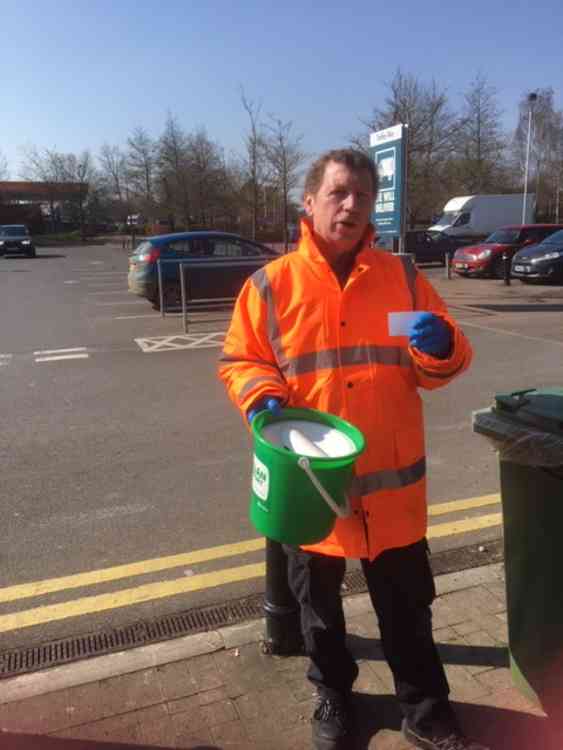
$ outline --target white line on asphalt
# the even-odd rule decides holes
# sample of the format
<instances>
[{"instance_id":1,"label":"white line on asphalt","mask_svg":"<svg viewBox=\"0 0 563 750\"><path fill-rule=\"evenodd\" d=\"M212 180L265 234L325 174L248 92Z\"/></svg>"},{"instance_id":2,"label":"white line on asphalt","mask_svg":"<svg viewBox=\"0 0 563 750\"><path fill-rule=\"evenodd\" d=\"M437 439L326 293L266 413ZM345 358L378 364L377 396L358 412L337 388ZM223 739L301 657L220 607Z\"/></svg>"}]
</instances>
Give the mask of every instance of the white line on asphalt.
<instances>
[{"instance_id":1,"label":"white line on asphalt","mask_svg":"<svg viewBox=\"0 0 563 750\"><path fill-rule=\"evenodd\" d=\"M88 348L84 347L77 347L73 348L65 348L53 350L43 350L35 351L34 354L36 356L48 355L57 354L63 354L81 352L86 352Z\"/></svg>"},{"instance_id":2,"label":"white line on asphalt","mask_svg":"<svg viewBox=\"0 0 563 750\"><path fill-rule=\"evenodd\" d=\"M126 278L128 273L124 272L108 272L92 274L93 273L79 274L81 279L99 280L101 281L105 280L110 281L113 279L110 277L118 276L122 278Z\"/></svg>"},{"instance_id":3,"label":"white line on asphalt","mask_svg":"<svg viewBox=\"0 0 563 750\"><path fill-rule=\"evenodd\" d=\"M118 302L120 301L114 302L98 302L92 303L98 306L121 305L138 305L142 304L146 306L147 302L146 300L133 300L135 301Z\"/></svg>"},{"instance_id":4,"label":"white line on asphalt","mask_svg":"<svg viewBox=\"0 0 563 750\"><path fill-rule=\"evenodd\" d=\"M151 353L167 351L182 350L198 348L203 348L222 347L225 335L225 331L202 333L196 335L190 334L179 334L157 337L135 338L134 340L144 353Z\"/></svg>"},{"instance_id":5,"label":"white line on asphalt","mask_svg":"<svg viewBox=\"0 0 563 750\"><path fill-rule=\"evenodd\" d=\"M12 354L0 354L0 367L5 366L9 364L12 358Z\"/></svg>"},{"instance_id":6,"label":"white line on asphalt","mask_svg":"<svg viewBox=\"0 0 563 750\"><path fill-rule=\"evenodd\" d=\"M116 290L96 291L92 292L87 292L87 295L92 295L113 294L122 294L126 295L128 294L126 289L122 288L118 290Z\"/></svg>"},{"instance_id":7,"label":"white line on asphalt","mask_svg":"<svg viewBox=\"0 0 563 750\"><path fill-rule=\"evenodd\" d=\"M162 317L157 312L152 314L138 315L134 315L116 316L111 319L118 320L140 319L142 318L152 318L156 319Z\"/></svg>"},{"instance_id":8,"label":"white line on asphalt","mask_svg":"<svg viewBox=\"0 0 563 750\"><path fill-rule=\"evenodd\" d=\"M77 280L66 280L62 283L70 285L73 284L78 284L81 282Z\"/></svg>"},{"instance_id":9,"label":"white line on asphalt","mask_svg":"<svg viewBox=\"0 0 563 750\"><path fill-rule=\"evenodd\" d=\"M497 333L529 340L550 344L555 344L563 347L563 342L551 339L544 338L525 335L519 332L514 332L489 326L485 326L477 324L457 318L456 319L457 322L466 326L470 326L476 328Z\"/></svg>"},{"instance_id":10,"label":"white line on asphalt","mask_svg":"<svg viewBox=\"0 0 563 750\"><path fill-rule=\"evenodd\" d=\"M84 353L82 354L75 354L56 356L41 357L37 357L35 360L36 363L40 363L58 361L64 360L79 359L85 359L89 358L89 353Z\"/></svg>"}]
</instances>

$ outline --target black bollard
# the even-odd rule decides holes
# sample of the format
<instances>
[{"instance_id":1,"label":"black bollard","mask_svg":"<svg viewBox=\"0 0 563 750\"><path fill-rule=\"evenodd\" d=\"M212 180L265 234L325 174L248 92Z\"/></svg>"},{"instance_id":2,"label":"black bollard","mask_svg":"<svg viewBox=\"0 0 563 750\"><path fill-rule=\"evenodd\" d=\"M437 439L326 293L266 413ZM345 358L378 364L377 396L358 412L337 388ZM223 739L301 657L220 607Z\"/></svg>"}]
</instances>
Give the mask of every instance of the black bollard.
<instances>
[{"instance_id":1,"label":"black bollard","mask_svg":"<svg viewBox=\"0 0 563 750\"><path fill-rule=\"evenodd\" d=\"M507 253L503 253L503 266L504 284L509 286L511 282L510 279L511 261L509 256Z\"/></svg>"},{"instance_id":2,"label":"black bollard","mask_svg":"<svg viewBox=\"0 0 563 750\"><path fill-rule=\"evenodd\" d=\"M446 272L446 278L451 280L451 271L453 260L454 255L454 251L448 252L450 251L445 251L444 256Z\"/></svg>"},{"instance_id":3,"label":"black bollard","mask_svg":"<svg viewBox=\"0 0 563 750\"><path fill-rule=\"evenodd\" d=\"M266 632L263 644L263 653L270 655L286 656L302 654L304 649L300 620L300 607L288 585L287 556L282 545L278 542L266 538L266 588L264 600L264 609L266 621Z\"/></svg>"}]
</instances>

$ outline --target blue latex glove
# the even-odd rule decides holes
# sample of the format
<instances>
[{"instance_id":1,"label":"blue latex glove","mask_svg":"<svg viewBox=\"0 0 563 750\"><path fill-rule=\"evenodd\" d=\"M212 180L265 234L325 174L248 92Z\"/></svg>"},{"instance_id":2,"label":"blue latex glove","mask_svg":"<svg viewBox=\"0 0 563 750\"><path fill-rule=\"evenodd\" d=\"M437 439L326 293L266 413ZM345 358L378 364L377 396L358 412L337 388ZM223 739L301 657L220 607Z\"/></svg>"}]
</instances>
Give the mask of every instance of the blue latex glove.
<instances>
[{"instance_id":1,"label":"blue latex glove","mask_svg":"<svg viewBox=\"0 0 563 750\"><path fill-rule=\"evenodd\" d=\"M265 397L254 404L247 412L247 419L250 424L259 412L266 410L270 411L274 416L278 416L281 412L282 407L280 399L273 397Z\"/></svg>"},{"instance_id":2,"label":"blue latex glove","mask_svg":"<svg viewBox=\"0 0 563 750\"><path fill-rule=\"evenodd\" d=\"M449 354L452 344L452 336L450 328L441 318L430 312L421 313L419 320L413 326L410 333L409 343L421 351L437 358L444 358Z\"/></svg>"}]
</instances>

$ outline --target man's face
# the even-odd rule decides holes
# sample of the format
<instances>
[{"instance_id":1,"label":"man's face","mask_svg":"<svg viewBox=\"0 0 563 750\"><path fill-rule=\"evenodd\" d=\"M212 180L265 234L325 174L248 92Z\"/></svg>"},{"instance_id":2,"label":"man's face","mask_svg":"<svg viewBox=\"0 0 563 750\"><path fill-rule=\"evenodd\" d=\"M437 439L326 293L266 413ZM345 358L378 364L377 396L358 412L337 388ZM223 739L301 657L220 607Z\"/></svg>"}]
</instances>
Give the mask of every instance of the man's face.
<instances>
[{"instance_id":1,"label":"man's face","mask_svg":"<svg viewBox=\"0 0 563 750\"><path fill-rule=\"evenodd\" d=\"M375 197L369 172L366 170L352 171L346 165L331 161L326 164L323 178L317 193L306 195L304 205L307 214L312 220L314 232L326 243L328 251L335 255L339 255L353 249L361 239L371 216Z\"/></svg>"}]
</instances>

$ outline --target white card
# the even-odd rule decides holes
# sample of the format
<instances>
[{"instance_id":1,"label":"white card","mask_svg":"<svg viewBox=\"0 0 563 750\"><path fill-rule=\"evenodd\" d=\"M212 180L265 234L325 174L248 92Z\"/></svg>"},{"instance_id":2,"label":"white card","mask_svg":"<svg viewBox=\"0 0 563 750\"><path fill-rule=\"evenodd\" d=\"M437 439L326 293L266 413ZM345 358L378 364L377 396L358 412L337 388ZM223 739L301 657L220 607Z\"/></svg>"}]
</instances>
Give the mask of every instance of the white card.
<instances>
[{"instance_id":1,"label":"white card","mask_svg":"<svg viewBox=\"0 0 563 750\"><path fill-rule=\"evenodd\" d=\"M390 336L409 336L411 332L413 325L417 322L424 311L414 311L410 312L393 312L388 314L388 328Z\"/></svg>"}]
</instances>

